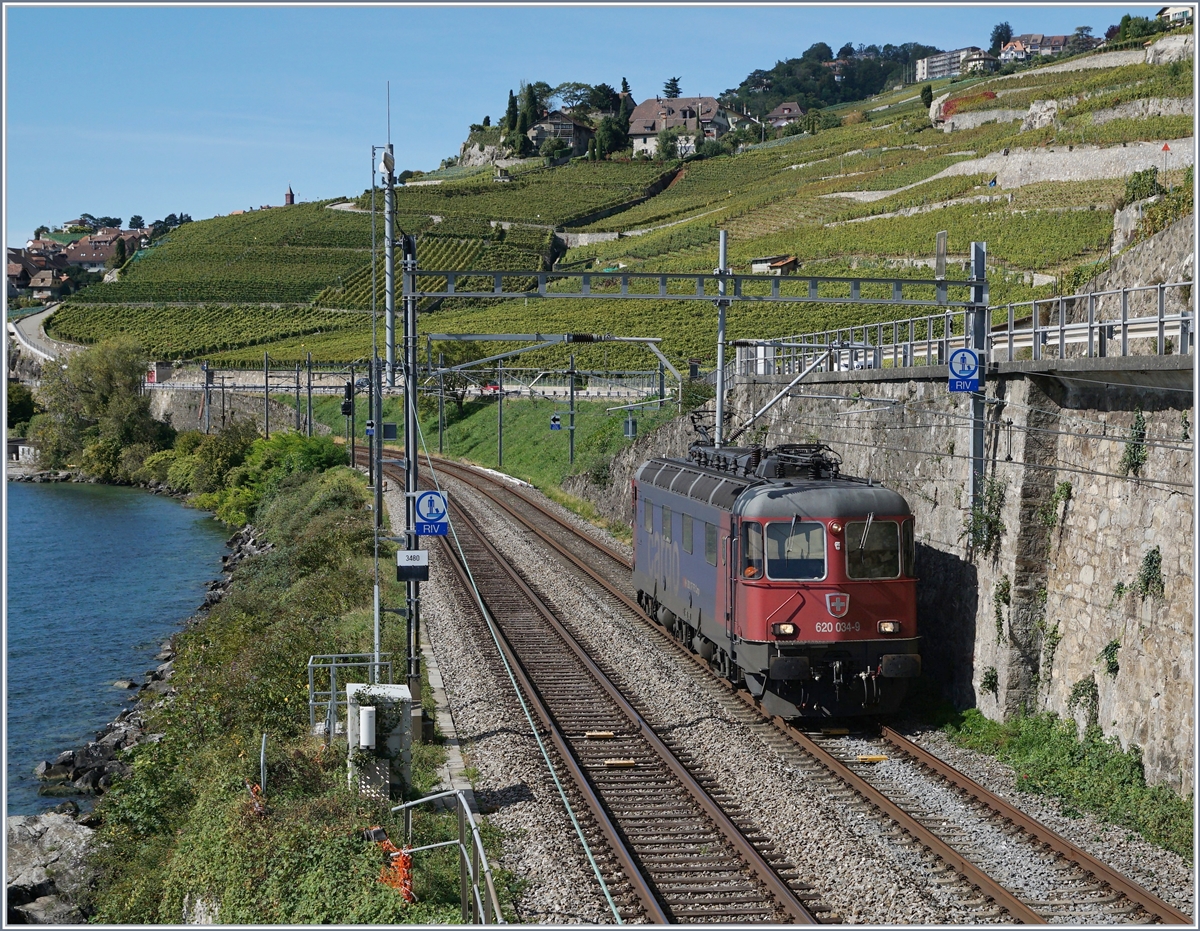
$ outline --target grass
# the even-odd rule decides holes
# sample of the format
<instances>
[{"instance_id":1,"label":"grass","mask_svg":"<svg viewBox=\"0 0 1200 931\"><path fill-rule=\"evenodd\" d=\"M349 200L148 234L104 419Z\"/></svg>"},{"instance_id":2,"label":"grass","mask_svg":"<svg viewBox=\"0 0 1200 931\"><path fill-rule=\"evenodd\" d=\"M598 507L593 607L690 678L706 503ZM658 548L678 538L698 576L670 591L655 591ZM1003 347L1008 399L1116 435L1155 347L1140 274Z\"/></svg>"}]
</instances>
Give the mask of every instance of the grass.
<instances>
[{"instance_id":1,"label":"grass","mask_svg":"<svg viewBox=\"0 0 1200 931\"><path fill-rule=\"evenodd\" d=\"M559 487L568 475L603 469L612 456L627 443L623 436L624 412L605 413L607 408L631 402L619 398L608 402L576 402L576 461L573 468L569 460L567 401L504 399L504 471L548 492ZM444 457L469 461L488 468L498 468L498 429L497 402L493 399L467 401L460 416L454 403L448 399L445 406ZM436 401L424 400L421 406L422 454L437 455L438 443ZM314 420L329 425L337 436L344 436L344 422L338 398L314 398ZM635 414L641 434L673 418L676 408L669 397L661 411L651 407ZM401 399L387 398L384 407L384 421L402 424ZM365 443L366 400L360 399L356 421L359 443ZM561 417L562 431L550 431L549 420L555 412Z\"/></svg>"},{"instance_id":2,"label":"grass","mask_svg":"<svg viewBox=\"0 0 1200 931\"><path fill-rule=\"evenodd\" d=\"M379 846L361 840L362 829L381 824L393 841L403 841L403 826L387 807L347 791L346 744L336 739L329 746L308 735L306 661L313 653L352 652L371 648L372 534L363 477L342 467L322 473L299 474L276 482L256 517L256 526L275 548L238 565L232 590L199 625L179 635L172 685L179 691L171 705L151 710L147 726L164 737L128 752L134 775L118 782L97 807L102 820L95 859L101 875L88 903L96 921L108 923L179 923L197 902L219 903L221 923L441 924L458 920L457 858L443 850L417 854L413 870L417 903L411 906L378 880L385 858ZM413 818L413 844L435 843L457 835L455 816L418 810ZM412 797L429 793L444 753L439 745L414 745ZM256 811L246 784L259 781L259 745L267 733L266 813ZM383 628L383 651L403 656L404 626L388 623ZM403 596L401 586L385 577L384 601L395 605ZM486 839L494 851L500 837L490 828ZM508 896L507 877L500 876L501 895Z\"/></svg>"},{"instance_id":3,"label":"grass","mask_svg":"<svg viewBox=\"0 0 1200 931\"><path fill-rule=\"evenodd\" d=\"M1056 798L1065 814L1088 812L1106 822L1126 828L1190 861L1193 854L1193 797L1182 798L1167 786L1147 786L1140 749L1122 750L1116 738L1105 739L1098 727L1089 728L1080 739L1075 722L1049 713L1020 717L1002 723L989 720L974 708L952 718L943 729L958 745L992 755L1012 766L1017 772L1016 790Z\"/></svg>"}]
</instances>

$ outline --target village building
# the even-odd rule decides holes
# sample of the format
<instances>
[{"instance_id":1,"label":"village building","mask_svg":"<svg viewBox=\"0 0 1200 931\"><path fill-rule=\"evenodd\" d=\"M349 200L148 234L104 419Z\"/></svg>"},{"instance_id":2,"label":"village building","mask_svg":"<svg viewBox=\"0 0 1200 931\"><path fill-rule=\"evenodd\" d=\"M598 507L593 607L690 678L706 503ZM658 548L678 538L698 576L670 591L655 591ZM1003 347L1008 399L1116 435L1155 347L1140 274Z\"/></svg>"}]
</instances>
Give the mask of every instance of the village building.
<instances>
[{"instance_id":1,"label":"village building","mask_svg":"<svg viewBox=\"0 0 1200 931\"><path fill-rule=\"evenodd\" d=\"M561 139L568 147L572 156L586 154L589 142L596 134L589 124L560 110L556 109L547 113L529 128L527 135L536 149L540 149L541 145L547 140L553 138Z\"/></svg>"},{"instance_id":2,"label":"village building","mask_svg":"<svg viewBox=\"0 0 1200 931\"><path fill-rule=\"evenodd\" d=\"M665 129L678 131L679 155L694 153L697 141L719 138L730 130L730 118L715 98L711 97L650 98L634 109L630 117L629 134L635 156L642 153L652 156L657 154L658 134Z\"/></svg>"},{"instance_id":3,"label":"village building","mask_svg":"<svg viewBox=\"0 0 1200 931\"><path fill-rule=\"evenodd\" d=\"M795 102L785 102L780 104L767 114L764 119L767 124L774 128L781 128L796 122L804 115L805 111Z\"/></svg>"},{"instance_id":4,"label":"village building","mask_svg":"<svg viewBox=\"0 0 1200 931\"><path fill-rule=\"evenodd\" d=\"M1000 59L983 50L979 50L964 58L961 64L964 73L989 73L998 69L1000 65Z\"/></svg>"},{"instance_id":5,"label":"village building","mask_svg":"<svg viewBox=\"0 0 1200 931\"><path fill-rule=\"evenodd\" d=\"M942 78L960 76L963 72L963 61L973 53L980 51L978 47L973 46L940 53L917 61L915 71L915 78L917 82L936 80Z\"/></svg>"}]
</instances>

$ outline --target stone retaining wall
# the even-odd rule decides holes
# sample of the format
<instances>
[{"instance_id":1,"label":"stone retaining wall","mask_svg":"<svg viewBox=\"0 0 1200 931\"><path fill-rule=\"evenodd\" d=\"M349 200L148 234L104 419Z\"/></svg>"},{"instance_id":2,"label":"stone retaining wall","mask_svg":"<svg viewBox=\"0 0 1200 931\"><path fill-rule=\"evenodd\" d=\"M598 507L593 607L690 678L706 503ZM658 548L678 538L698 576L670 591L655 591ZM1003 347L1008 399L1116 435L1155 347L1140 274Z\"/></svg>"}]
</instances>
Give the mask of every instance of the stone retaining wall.
<instances>
[{"instance_id":1,"label":"stone retaining wall","mask_svg":"<svg viewBox=\"0 0 1200 931\"><path fill-rule=\"evenodd\" d=\"M970 406L962 395L949 395L945 365L896 373L886 370L817 374L769 413L767 444L821 440L843 455L845 473L880 479L905 496L917 517L920 606L926 672L959 708L976 707L992 719L1044 709L1095 721L1106 735L1143 749L1147 779L1187 793L1193 788L1192 473L1192 445L1181 443L1184 412L1192 407L1190 357L1144 357L1003 364L987 381L986 478L994 484L993 506L980 512L995 530L994 546L969 545ZM568 490L592 500L610 520L629 522L628 480L647 455L683 455L692 435L682 419L638 442L615 459L605 475L580 476L568 482ZM731 422L742 423L790 378L741 378L730 396ZM1157 445L1148 446L1139 478L1122 476L1121 459L1139 405ZM1148 554L1157 546L1161 558L1162 596L1113 593L1117 581L1133 588ZM1100 654L1116 640L1119 671L1110 676ZM1088 708L1089 678L1095 680L1096 710ZM1070 482L1070 500L1055 499L1055 490Z\"/></svg>"},{"instance_id":2,"label":"stone retaining wall","mask_svg":"<svg viewBox=\"0 0 1200 931\"><path fill-rule=\"evenodd\" d=\"M203 391L191 389L155 388L151 394L151 416L159 420L169 421L177 430L204 430L202 409ZM240 419L251 418L262 431L264 424L264 402L261 394L248 394L225 391L224 396L224 407L226 422L235 416ZM273 431L295 429L295 407L273 400L270 407L270 424ZM210 430L216 432L222 428L222 392L217 388L210 390ZM331 432L327 425L315 423L314 434L323 434ZM306 413L305 400L301 396L302 418Z\"/></svg>"}]
</instances>

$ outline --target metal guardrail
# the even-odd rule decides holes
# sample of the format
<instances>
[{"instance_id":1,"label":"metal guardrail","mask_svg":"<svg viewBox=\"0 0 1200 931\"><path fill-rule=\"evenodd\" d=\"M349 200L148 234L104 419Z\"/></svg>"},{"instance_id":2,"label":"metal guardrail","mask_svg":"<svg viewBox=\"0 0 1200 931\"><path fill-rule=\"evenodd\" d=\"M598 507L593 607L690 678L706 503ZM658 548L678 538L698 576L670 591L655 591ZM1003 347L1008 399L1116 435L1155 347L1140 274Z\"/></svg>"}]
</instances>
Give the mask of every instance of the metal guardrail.
<instances>
[{"instance_id":1,"label":"metal guardrail","mask_svg":"<svg viewBox=\"0 0 1200 931\"><path fill-rule=\"evenodd\" d=\"M492 873L484 849L479 826L461 790L448 790L393 807L392 812L405 811L406 841L411 842L411 820L410 809L415 806L451 797L455 798L459 823L459 835L457 839L416 847L406 846L405 850L392 856L455 845L459 852L461 913L463 924L505 924ZM469 845L467 838L468 828L471 836Z\"/></svg>"},{"instance_id":2,"label":"metal guardrail","mask_svg":"<svg viewBox=\"0 0 1200 931\"><path fill-rule=\"evenodd\" d=\"M327 741L334 735L338 718L338 708L347 705L345 698L338 698L338 670L366 669L370 683L382 683L381 675L386 672L386 683L393 684L392 660L381 657L391 657L389 653L380 654L381 660L377 665L373 653L353 653L349 654L330 654L310 656L308 663L308 697L310 728L315 730L318 724L317 709L324 705L321 721L324 725L324 734ZM318 675L321 670L328 670L329 690L319 689Z\"/></svg>"},{"instance_id":3,"label":"metal guardrail","mask_svg":"<svg viewBox=\"0 0 1200 931\"><path fill-rule=\"evenodd\" d=\"M1194 312L1186 306L1167 314L1167 296L1171 289L1191 289L1193 282L1174 282L1060 296L987 308L990 314L1006 310L1006 322L992 328L987 337L987 361L1014 361L1020 351L1027 350L1029 359L1068 358L1068 346L1084 346L1083 357L1129 356L1132 340L1151 340L1155 355L1194 353ZM832 350L821 371L944 364L954 349L969 346L968 327L970 310L964 308L908 319L821 331L776 339L736 341L736 374L743 376L766 375L794 375L806 369L823 351ZM1184 292L1184 302L1191 304L1191 292Z\"/></svg>"},{"instance_id":4,"label":"metal guardrail","mask_svg":"<svg viewBox=\"0 0 1200 931\"><path fill-rule=\"evenodd\" d=\"M920 306L953 308L970 306L971 289L983 285L983 281L895 278L846 278L794 275L790 276L680 273L499 271L475 270L439 271L420 269L404 273L404 296L420 299L457 297L646 299L692 300L742 302L765 301L775 303L842 303L846 304ZM831 286L839 292L848 287L849 294L830 294ZM963 295L961 300L951 300L951 295Z\"/></svg>"}]
</instances>

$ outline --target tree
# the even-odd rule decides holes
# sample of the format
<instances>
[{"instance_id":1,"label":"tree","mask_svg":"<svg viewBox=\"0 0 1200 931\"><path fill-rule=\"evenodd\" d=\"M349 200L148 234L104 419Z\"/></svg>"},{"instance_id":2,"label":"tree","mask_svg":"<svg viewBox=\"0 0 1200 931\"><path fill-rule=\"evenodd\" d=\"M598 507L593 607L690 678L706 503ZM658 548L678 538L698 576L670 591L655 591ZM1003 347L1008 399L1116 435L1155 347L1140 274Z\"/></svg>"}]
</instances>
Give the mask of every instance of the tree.
<instances>
[{"instance_id":1,"label":"tree","mask_svg":"<svg viewBox=\"0 0 1200 931\"><path fill-rule=\"evenodd\" d=\"M630 95L627 94L621 98L621 103L618 112L617 120L623 131L627 133L631 117L633 110L633 106Z\"/></svg>"},{"instance_id":2,"label":"tree","mask_svg":"<svg viewBox=\"0 0 1200 931\"><path fill-rule=\"evenodd\" d=\"M1012 28L1008 22L1001 22L996 25L991 32L990 41L990 53L996 55L1002 48L1006 44L1011 41L1013 34Z\"/></svg>"},{"instance_id":3,"label":"tree","mask_svg":"<svg viewBox=\"0 0 1200 931\"><path fill-rule=\"evenodd\" d=\"M42 235L50 232L49 226L41 225L36 228L33 235L33 239L40 239Z\"/></svg>"},{"instance_id":4,"label":"tree","mask_svg":"<svg viewBox=\"0 0 1200 931\"><path fill-rule=\"evenodd\" d=\"M15 381L9 381L7 389L7 414L6 425L10 435L21 435L13 428L26 426L35 413L36 408L32 392L27 386Z\"/></svg>"},{"instance_id":5,"label":"tree","mask_svg":"<svg viewBox=\"0 0 1200 931\"><path fill-rule=\"evenodd\" d=\"M113 252L105 264L105 267L110 269L119 268L123 266L126 260L126 251L124 239L118 238L116 241Z\"/></svg>"},{"instance_id":6,"label":"tree","mask_svg":"<svg viewBox=\"0 0 1200 931\"><path fill-rule=\"evenodd\" d=\"M551 97L560 101L563 106L572 109L586 103L592 91L592 87L586 83L576 82L564 82L553 89Z\"/></svg>"},{"instance_id":7,"label":"tree","mask_svg":"<svg viewBox=\"0 0 1200 931\"><path fill-rule=\"evenodd\" d=\"M630 86L627 81L625 77L622 77L621 82L621 93L624 95L628 95L631 93Z\"/></svg>"},{"instance_id":8,"label":"tree","mask_svg":"<svg viewBox=\"0 0 1200 931\"><path fill-rule=\"evenodd\" d=\"M680 81L681 77L670 77L664 85L662 94L664 98L671 99L675 99L681 96Z\"/></svg>"},{"instance_id":9,"label":"tree","mask_svg":"<svg viewBox=\"0 0 1200 931\"><path fill-rule=\"evenodd\" d=\"M621 150L628 146L627 121L622 124L619 118L607 116L601 120L597 130L595 140L597 150L600 156L605 156Z\"/></svg>"},{"instance_id":10,"label":"tree","mask_svg":"<svg viewBox=\"0 0 1200 931\"><path fill-rule=\"evenodd\" d=\"M520 112L525 113L528 120L526 129L540 118L540 110L535 89L532 84L526 84L523 89L520 102Z\"/></svg>"},{"instance_id":11,"label":"tree","mask_svg":"<svg viewBox=\"0 0 1200 931\"><path fill-rule=\"evenodd\" d=\"M592 89L587 102L594 109L609 112L615 111L619 105L620 99L616 90L605 83L595 85Z\"/></svg>"},{"instance_id":12,"label":"tree","mask_svg":"<svg viewBox=\"0 0 1200 931\"><path fill-rule=\"evenodd\" d=\"M678 135L674 130L668 129L664 129L657 135L657 141L656 158L660 160L666 160L678 158Z\"/></svg>"},{"instance_id":13,"label":"tree","mask_svg":"<svg viewBox=\"0 0 1200 931\"><path fill-rule=\"evenodd\" d=\"M508 97L508 102L503 126L506 132L511 132L515 129L518 117L518 104L511 88Z\"/></svg>"},{"instance_id":14,"label":"tree","mask_svg":"<svg viewBox=\"0 0 1200 931\"><path fill-rule=\"evenodd\" d=\"M816 134L822 125L822 114L819 108L811 108L804 116L800 122L803 126L804 130L812 134Z\"/></svg>"},{"instance_id":15,"label":"tree","mask_svg":"<svg viewBox=\"0 0 1200 931\"><path fill-rule=\"evenodd\" d=\"M588 160L593 161L598 160L598 152L596 138L592 137L588 142L588 147L587 156Z\"/></svg>"},{"instance_id":16,"label":"tree","mask_svg":"<svg viewBox=\"0 0 1200 931\"><path fill-rule=\"evenodd\" d=\"M1111 41L1116 38L1120 30L1120 26L1113 24L1108 27L1105 33L1105 41Z\"/></svg>"},{"instance_id":17,"label":"tree","mask_svg":"<svg viewBox=\"0 0 1200 931\"><path fill-rule=\"evenodd\" d=\"M932 106L933 96L933 92L931 84L926 84L921 88L920 97L922 104L927 110Z\"/></svg>"},{"instance_id":18,"label":"tree","mask_svg":"<svg viewBox=\"0 0 1200 931\"><path fill-rule=\"evenodd\" d=\"M561 138L554 136L548 136L542 143L539 149L539 154L544 157L556 158L563 151L568 148L567 143Z\"/></svg>"},{"instance_id":19,"label":"tree","mask_svg":"<svg viewBox=\"0 0 1200 931\"><path fill-rule=\"evenodd\" d=\"M118 217L105 216L94 218L94 222L97 228L120 228L122 223L122 219Z\"/></svg>"},{"instance_id":20,"label":"tree","mask_svg":"<svg viewBox=\"0 0 1200 931\"><path fill-rule=\"evenodd\" d=\"M129 229L139 229L144 227L144 221L142 215L132 215L129 221Z\"/></svg>"},{"instance_id":21,"label":"tree","mask_svg":"<svg viewBox=\"0 0 1200 931\"><path fill-rule=\"evenodd\" d=\"M525 110L521 110L518 115L517 124L515 130L515 138L512 143L517 153L518 157L525 157L529 155L532 150L532 143L527 134L530 124L528 115Z\"/></svg>"},{"instance_id":22,"label":"tree","mask_svg":"<svg viewBox=\"0 0 1200 931\"><path fill-rule=\"evenodd\" d=\"M150 453L170 446L176 433L170 426L150 417L150 397L140 391L148 361L140 346L126 337L105 341L70 355L65 366L54 365L42 368L42 395L46 413L35 416L30 425L30 435L38 441L40 464L52 468L75 462L82 463L85 470L109 481L127 481Z\"/></svg>"},{"instance_id":23,"label":"tree","mask_svg":"<svg viewBox=\"0 0 1200 931\"><path fill-rule=\"evenodd\" d=\"M1072 36L1068 37L1064 51L1069 54L1075 54L1090 50L1094 44L1091 34L1093 28L1089 26L1078 26L1075 30Z\"/></svg>"},{"instance_id":24,"label":"tree","mask_svg":"<svg viewBox=\"0 0 1200 931\"><path fill-rule=\"evenodd\" d=\"M542 112L549 109L549 103L553 96L554 89L550 85L543 81L533 82L531 86L533 93L536 110L539 118Z\"/></svg>"},{"instance_id":25,"label":"tree","mask_svg":"<svg viewBox=\"0 0 1200 931\"><path fill-rule=\"evenodd\" d=\"M802 59L811 61L824 62L833 61L833 55L831 47L826 43L822 42L818 42L809 47L802 55Z\"/></svg>"},{"instance_id":26,"label":"tree","mask_svg":"<svg viewBox=\"0 0 1200 931\"><path fill-rule=\"evenodd\" d=\"M490 116L486 114L482 121L482 126L486 128L491 126L490 120Z\"/></svg>"},{"instance_id":27,"label":"tree","mask_svg":"<svg viewBox=\"0 0 1200 931\"><path fill-rule=\"evenodd\" d=\"M837 54L837 59L851 60L855 55L855 49L853 43L846 43L839 50Z\"/></svg>"}]
</instances>

